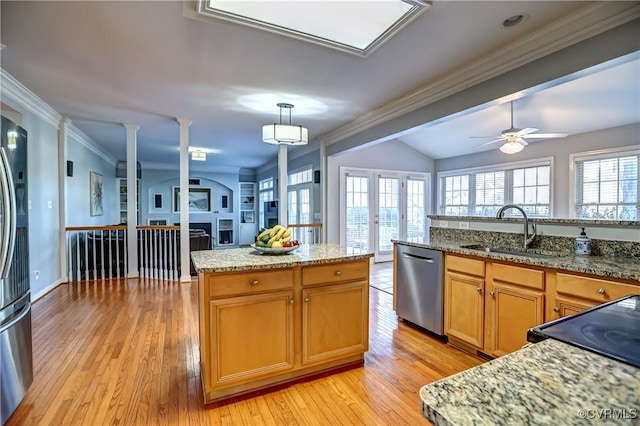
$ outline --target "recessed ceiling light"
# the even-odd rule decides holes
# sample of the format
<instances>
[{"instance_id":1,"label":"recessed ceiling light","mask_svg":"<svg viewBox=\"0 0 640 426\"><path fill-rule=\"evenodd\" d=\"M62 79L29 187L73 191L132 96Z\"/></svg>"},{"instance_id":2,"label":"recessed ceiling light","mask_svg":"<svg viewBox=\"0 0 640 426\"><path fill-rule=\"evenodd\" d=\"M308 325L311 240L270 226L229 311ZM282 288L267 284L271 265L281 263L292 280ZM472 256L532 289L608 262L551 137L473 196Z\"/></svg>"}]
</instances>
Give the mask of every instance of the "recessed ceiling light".
<instances>
[{"instance_id":1,"label":"recessed ceiling light","mask_svg":"<svg viewBox=\"0 0 640 426\"><path fill-rule=\"evenodd\" d=\"M526 20L527 16L526 14L517 14L507 18L502 22L502 26L505 27L512 27L517 25L521 23L525 20Z\"/></svg>"}]
</instances>

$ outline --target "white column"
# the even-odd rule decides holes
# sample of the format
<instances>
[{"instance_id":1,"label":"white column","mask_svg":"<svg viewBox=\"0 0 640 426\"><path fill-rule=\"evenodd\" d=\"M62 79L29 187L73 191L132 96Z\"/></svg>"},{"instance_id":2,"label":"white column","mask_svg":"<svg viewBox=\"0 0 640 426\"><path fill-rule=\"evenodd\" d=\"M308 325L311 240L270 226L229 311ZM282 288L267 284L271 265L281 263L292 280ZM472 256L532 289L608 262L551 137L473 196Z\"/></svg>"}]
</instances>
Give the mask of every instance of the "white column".
<instances>
[{"instance_id":1,"label":"white column","mask_svg":"<svg viewBox=\"0 0 640 426\"><path fill-rule=\"evenodd\" d=\"M180 175L179 177L180 191L180 259L181 271L180 282L185 283L191 283L190 268L190 252L189 229L189 187L188 183L189 175L189 155L188 151L189 143L189 129L192 122L190 119L182 118L175 118L180 126Z\"/></svg>"},{"instance_id":2,"label":"white column","mask_svg":"<svg viewBox=\"0 0 640 426\"><path fill-rule=\"evenodd\" d=\"M136 124L131 124L123 124L126 130L127 186L127 278L135 278L139 276L138 263L137 236L137 200L138 196L137 191L137 131L140 127Z\"/></svg>"},{"instance_id":3,"label":"white column","mask_svg":"<svg viewBox=\"0 0 640 426\"><path fill-rule=\"evenodd\" d=\"M327 193L328 189L327 178L328 163L327 150L327 136L322 136L320 148L320 177L321 199L322 206L321 211L321 220L322 224L321 233L321 241L324 243L328 242L327 237L328 233L326 220L328 212L327 209L327 199L328 201Z\"/></svg>"},{"instance_id":4,"label":"white column","mask_svg":"<svg viewBox=\"0 0 640 426\"><path fill-rule=\"evenodd\" d=\"M67 130L70 120L66 117L62 117L59 124L58 141L58 187L59 195L58 193L59 229L59 247L60 281L67 282L67 274L66 229L66 213L67 209L66 190L66 152Z\"/></svg>"},{"instance_id":5,"label":"white column","mask_svg":"<svg viewBox=\"0 0 640 426\"><path fill-rule=\"evenodd\" d=\"M288 169L287 148L289 147L285 144L279 144L278 161L278 197L279 201L278 206L278 223L281 225L286 227L288 224L288 206L287 191Z\"/></svg>"}]
</instances>

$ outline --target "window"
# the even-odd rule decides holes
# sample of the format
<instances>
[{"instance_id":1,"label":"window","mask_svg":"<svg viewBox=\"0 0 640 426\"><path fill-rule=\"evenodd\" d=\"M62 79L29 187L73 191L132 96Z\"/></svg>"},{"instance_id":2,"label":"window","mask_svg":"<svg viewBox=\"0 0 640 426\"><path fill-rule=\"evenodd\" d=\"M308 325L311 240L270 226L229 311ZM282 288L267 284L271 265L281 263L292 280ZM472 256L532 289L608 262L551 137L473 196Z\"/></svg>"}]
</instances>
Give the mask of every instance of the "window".
<instances>
[{"instance_id":1,"label":"window","mask_svg":"<svg viewBox=\"0 0 640 426\"><path fill-rule=\"evenodd\" d=\"M258 205L259 217L259 225L260 229L265 228L267 224L265 224L265 212L264 203L270 201L274 201L274 180L272 177L259 181L259 201Z\"/></svg>"},{"instance_id":2,"label":"window","mask_svg":"<svg viewBox=\"0 0 640 426\"><path fill-rule=\"evenodd\" d=\"M310 168L304 170L289 174L288 177L288 186L311 182L312 180L312 169Z\"/></svg>"},{"instance_id":3,"label":"window","mask_svg":"<svg viewBox=\"0 0 640 426\"><path fill-rule=\"evenodd\" d=\"M534 162L519 162L487 167L446 172L440 174L439 208L440 213L445 215L472 216L494 216L502 205L509 204L517 204L522 206L529 217L549 217L551 209L551 159L544 159ZM519 213L508 211L507 214L519 215Z\"/></svg>"},{"instance_id":4,"label":"window","mask_svg":"<svg viewBox=\"0 0 640 426\"><path fill-rule=\"evenodd\" d=\"M576 217L617 220L637 220L640 216L640 196L638 182L640 178L640 170L638 166L640 159L640 150L633 149L624 151L620 150L597 154L579 154L572 156L572 160L575 173L575 196L574 213Z\"/></svg>"}]
</instances>

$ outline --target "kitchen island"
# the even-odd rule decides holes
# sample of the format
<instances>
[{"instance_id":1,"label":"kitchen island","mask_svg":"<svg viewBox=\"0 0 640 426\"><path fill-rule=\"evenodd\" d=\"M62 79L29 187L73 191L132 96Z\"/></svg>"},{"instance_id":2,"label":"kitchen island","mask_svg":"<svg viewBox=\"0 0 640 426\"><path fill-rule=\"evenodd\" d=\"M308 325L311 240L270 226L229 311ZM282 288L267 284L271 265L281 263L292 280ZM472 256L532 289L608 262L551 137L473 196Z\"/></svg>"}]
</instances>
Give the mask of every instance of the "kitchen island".
<instances>
[{"instance_id":1,"label":"kitchen island","mask_svg":"<svg viewBox=\"0 0 640 426\"><path fill-rule=\"evenodd\" d=\"M249 248L199 251L190 253L198 274L198 306L201 374L205 403L212 402L329 371L363 364L364 353L368 348L369 269L370 253L361 253L333 244L302 245L297 251L282 255L266 255Z\"/></svg>"},{"instance_id":2,"label":"kitchen island","mask_svg":"<svg viewBox=\"0 0 640 426\"><path fill-rule=\"evenodd\" d=\"M505 356L425 386L420 391L421 407L424 417L437 425L459 426L468 425L586 425L598 423L629 425L640 423L640 369L580 348L554 340L548 339Z\"/></svg>"}]
</instances>

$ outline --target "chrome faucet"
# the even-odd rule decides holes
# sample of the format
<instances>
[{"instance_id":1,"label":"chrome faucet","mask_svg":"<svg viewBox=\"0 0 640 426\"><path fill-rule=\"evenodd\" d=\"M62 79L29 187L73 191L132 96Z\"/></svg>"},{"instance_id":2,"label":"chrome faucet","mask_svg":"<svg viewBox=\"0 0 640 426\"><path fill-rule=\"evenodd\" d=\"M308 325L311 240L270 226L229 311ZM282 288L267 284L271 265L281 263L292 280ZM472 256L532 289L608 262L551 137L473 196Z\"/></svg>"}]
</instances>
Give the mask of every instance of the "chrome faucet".
<instances>
[{"instance_id":1,"label":"chrome faucet","mask_svg":"<svg viewBox=\"0 0 640 426\"><path fill-rule=\"evenodd\" d=\"M511 208L516 209L520 211L524 219L523 249L527 249L532 242L536 236L536 226L532 223L533 234L529 235L529 223L528 218L523 208L517 205L513 204L509 204L500 208L497 213L496 216L497 219L502 219L505 211Z\"/></svg>"}]
</instances>

